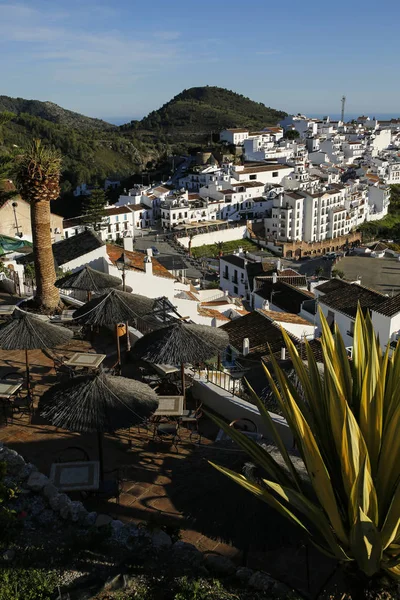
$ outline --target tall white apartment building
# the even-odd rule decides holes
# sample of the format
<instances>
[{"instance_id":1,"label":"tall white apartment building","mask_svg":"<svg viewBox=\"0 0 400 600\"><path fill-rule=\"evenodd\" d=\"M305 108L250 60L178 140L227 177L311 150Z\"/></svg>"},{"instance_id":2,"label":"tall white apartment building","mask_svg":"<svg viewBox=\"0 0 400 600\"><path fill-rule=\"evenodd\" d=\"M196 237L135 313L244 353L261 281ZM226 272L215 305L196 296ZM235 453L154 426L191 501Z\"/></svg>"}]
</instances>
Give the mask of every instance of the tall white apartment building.
<instances>
[{"instance_id":1,"label":"tall white apartment building","mask_svg":"<svg viewBox=\"0 0 400 600\"><path fill-rule=\"evenodd\" d=\"M265 218L264 223L267 236L274 236L278 241L298 240L302 240L303 229L304 196L296 192L286 192L274 198L270 217Z\"/></svg>"},{"instance_id":2,"label":"tall white apartment building","mask_svg":"<svg viewBox=\"0 0 400 600\"><path fill-rule=\"evenodd\" d=\"M306 191L302 192L304 199L303 239L308 242L322 241L328 238L332 238L347 234L350 230L350 221L347 217L347 212L344 203L343 195L339 190L331 189L318 192L312 194Z\"/></svg>"}]
</instances>

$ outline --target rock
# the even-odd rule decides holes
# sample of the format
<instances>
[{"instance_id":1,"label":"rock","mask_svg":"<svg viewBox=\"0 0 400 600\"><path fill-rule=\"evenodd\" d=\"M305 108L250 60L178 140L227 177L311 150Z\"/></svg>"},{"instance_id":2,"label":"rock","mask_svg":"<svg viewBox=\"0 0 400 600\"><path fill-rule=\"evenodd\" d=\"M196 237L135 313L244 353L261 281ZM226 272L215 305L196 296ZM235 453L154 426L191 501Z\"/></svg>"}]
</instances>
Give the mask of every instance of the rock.
<instances>
[{"instance_id":1,"label":"rock","mask_svg":"<svg viewBox=\"0 0 400 600\"><path fill-rule=\"evenodd\" d=\"M19 469L15 476L18 481L22 482L28 479L32 472L37 472L37 467L35 466L30 463L26 463Z\"/></svg>"},{"instance_id":2,"label":"rock","mask_svg":"<svg viewBox=\"0 0 400 600\"><path fill-rule=\"evenodd\" d=\"M44 511L47 507L44 500L41 496L37 496L33 495L28 505L27 506L27 511L33 516L37 516Z\"/></svg>"},{"instance_id":3,"label":"rock","mask_svg":"<svg viewBox=\"0 0 400 600\"><path fill-rule=\"evenodd\" d=\"M172 546L172 542L171 538L168 534L161 530L160 530L153 533L151 538L152 544L155 549L164 549L169 548Z\"/></svg>"},{"instance_id":4,"label":"rock","mask_svg":"<svg viewBox=\"0 0 400 600\"><path fill-rule=\"evenodd\" d=\"M57 515L52 509L48 508L44 510L38 515L37 520L40 525L44 527L53 527L59 523L59 520Z\"/></svg>"},{"instance_id":5,"label":"rock","mask_svg":"<svg viewBox=\"0 0 400 600\"><path fill-rule=\"evenodd\" d=\"M276 583L274 579L267 574L259 571L257 571L250 577L249 582L250 586L262 591L269 591L274 585Z\"/></svg>"},{"instance_id":6,"label":"rock","mask_svg":"<svg viewBox=\"0 0 400 600\"><path fill-rule=\"evenodd\" d=\"M95 526L97 527L101 527L107 525L111 523L113 519L109 515L103 514L98 514L98 515L95 522Z\"/></svg>"},{"instance_id":7,"label":"rock","mask_svg":"<svg viewBox=\"0 0 400 600\"><path fill-rule=\"evenodd\" d=\"M124 527L124 523L122 521L118 520L113 520L111 523L111 527L113 531L118 531Z\"/></svg>"},{"instance_id":8,"label":"rock","mask_svg":"<svg viewBox=\"0 0 400 600\"><path fill-rule=\"evenodd\" d=\"M192 544L180 541L176 541L172 547L173 553L178 561L185 562L195 567L199 566L203 561L204 558L202 553Z\"/></svg>"},{"instance_id":9,"label":"rock","mask_svg":"<svg viewBox=\"0 0 400 600\"><path fill-rule=\"evenodd\" d=\"M282 582L276 581L273 586L272 589L272 596L279 599L280 598L284 599L290 597L292 590Z\"/></svg>"},{"instance_id":10,"label":"rock","mask_svg":"<svg viewBox=\"0 0 400 600\"><path fill-rule=\"evenodd\" d=\"M0 459L5 461L7 464L7 472L13 474L17 473L25 464L25 460L14 450L4 447L0 454Z\"/></svg>"},{"instance_id":11,"label":"rock","mask_svg":"<svg viewBox=\"0 0 400 600\"><path fill-rule=\"evenodd\" d=\"M246 567L239 567L236 572L236 576L240 581L245 582L249 580L253 574L253 570Z\"/></svg>"},{"instance_id":12,"label":"rock","mask_svg":"<svg viewBox=\"0 0 400 600\"><path fill-rule=\"evenodd\" d=\"M33 490L31 491L37 492L41 491L49 482L49 481L48 477L43 474L39 472L33 472L29 477L27 482L26 484L27 488Z\"/></svg>"},{"instance_id":13,"label":"rock","mask_svg":"<svg viewBox=\"0 0 400 600\"><path fill-rule=\"evenodd\" d=\"M58 494L58 493L52 497L49 502L52 509L56 511L60 511L63 508L71 503L70 499L66 494L62 493Z\"/></svg>"},{"instance_id":14,"label":"rock","mask_svg":"<svg viewBox=\"0 0 400 600\"><path fill-rule=\"evenodd\" d=\"M2 555L2 559L7 562L11 562L15 557L15 550L11 549L7 549Z\"/></svg>"},{"instance_id":15,"label":"rock","mask_svg":"<svg viewBox=\"0 0 400 600\"><path fill-rule=\"evenodd\" d=\"M81 501L72 501L70 505L69 506L69 515L72 521L74 522L83 521L87 513L87 511Z\"/></svg>"},{"instance_id":16,"label":"rock","mask_svg":"<svg viewBox=\"0 0 400 600\"><path fill-rule=\"evenodd\" d=\"M50 482L43 488L42 492L45 497L49 500L57 494L58 494L58 489Z\"/></svg>"},{"instance_id":17,"label":"rock","mask_svg":"<svg viewBox=\"0 0 400 600\"><path fill-rule=\"evenodd\" d=\"M85 518L84 516L83 525L86 527L90 527L94 525L96 521L97 517L97 512L93 511L86 514Z\"/></svg>"},{"instance_id":18,"label":"rock","mask_svg":"<svg viewBox=\"0 0 400 600\"><path fill-rule=\"evenodd\" d=\"M234 563L228 558L220 555L210 554L205 557L205 566L211 571L220 575L232 575L236 570Z\"/></svg>"}]
</instances>

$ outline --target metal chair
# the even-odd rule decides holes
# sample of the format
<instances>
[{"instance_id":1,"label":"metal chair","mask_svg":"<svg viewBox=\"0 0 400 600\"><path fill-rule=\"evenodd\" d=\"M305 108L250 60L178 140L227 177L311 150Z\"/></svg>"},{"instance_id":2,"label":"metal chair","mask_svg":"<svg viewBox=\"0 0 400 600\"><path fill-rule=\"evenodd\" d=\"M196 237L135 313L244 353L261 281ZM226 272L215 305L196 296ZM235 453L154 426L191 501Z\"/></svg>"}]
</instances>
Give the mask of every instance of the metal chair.
<instances>
[{"instance_id":1,"label":"metal chair","mask_svg":"<svg viewBox=\"0 0 400 600\"><path fill-rule=\"evenodd\" d=\"M180 424L185 424L190 431L190 438L191 440L194 433L200 436L199 427L199 422L203 414L202 407L202 403L194 410L184 410L182 416L178 419Z\"/></svg>"},{"instance_id":2,"label":"metal chair","mask_svg":"<svg viewBox=\"0 0 400 600\"><path fill-rule=\"evenodd\" d=\"M179 423L173 423L167 422L165 423L161 423L155 424L153 436L153 440L157 442L164 442L162 441L170 442L172 446L175 446L178 452L178 444L181 440L179 432Z\"/></svg>"},{"instance_id":3,"label":"metal chair","mask_svg":"<svg viewBox=\"0 0 400 600\"><path fill-rule=\"evenodd\" d=\"M123 469L116 469L104 473L105 479L99 482L99 487L95 493L96 497L102 499L106 499L115 498L117 503L119 504L121 491L122 491L123 473ZM107 476L110 475L115 475L109 479Z\"/></svg>"}]
</instances>

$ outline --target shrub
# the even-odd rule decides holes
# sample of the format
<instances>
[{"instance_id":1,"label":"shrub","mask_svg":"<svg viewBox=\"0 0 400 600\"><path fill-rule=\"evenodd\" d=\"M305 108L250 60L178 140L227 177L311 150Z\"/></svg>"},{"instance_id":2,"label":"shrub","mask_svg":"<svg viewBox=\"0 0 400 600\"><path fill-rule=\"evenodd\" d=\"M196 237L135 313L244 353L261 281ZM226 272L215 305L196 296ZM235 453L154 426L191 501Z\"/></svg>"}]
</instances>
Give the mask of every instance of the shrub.
<instances>
[{"instance_id":1,"label":"shrub","mask_svg":"<svg viewBox=\"0 0 400 600\"><path fill-rule=\"evenodd\" d=\"M0 600L51 600L53 592L55 591L58 581L58 576L55 571L48 571L40 569L35 569L7 568L0 571Z\"/></svg>"}]
</instances>

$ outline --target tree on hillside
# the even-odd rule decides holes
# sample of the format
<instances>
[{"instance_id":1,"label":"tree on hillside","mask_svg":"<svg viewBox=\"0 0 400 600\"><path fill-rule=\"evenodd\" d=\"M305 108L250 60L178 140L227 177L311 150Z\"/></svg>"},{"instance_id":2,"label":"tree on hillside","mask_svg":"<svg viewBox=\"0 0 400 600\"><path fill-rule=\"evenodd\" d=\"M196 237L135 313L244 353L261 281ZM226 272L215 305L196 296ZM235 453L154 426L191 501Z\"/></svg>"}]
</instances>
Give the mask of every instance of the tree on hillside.
<instances>
[{"instance_id":1,"label":"tree on hillside","mask_svg":"<svg viewBox=\"0 0 400 600\"><path fill-rule=\"evenodd\" d=\"M299 132L296 130L289 130L285 132L284 137L289 140L291 140L298 139L300 136Z\"/></svg>"},{"instance_id":2,"label":"tree on hillside","mask_svg":"<svg viewBox=\"0 0 400 600\"><path fill-rule=\"evenodd\" d=\"M60 191L60 184L61 156L57 150L42 145L41 140L36 139L31 143L23 154L17 158L16 181L22 198L31 205L31 220L34 261L37 287L35 297L36 302L39 308L45 311L53 311L58 305L60 300L59 291L54 285L56 278L50 227L50 202L58 198Z\"/></svg>"},{"instance_id":3,"label":"tree on hillside","mask_svg":"<svg viewBox=\"0 0 400 600\"><path fill-rule=\"evenodd\" d=\"M105 207L107 203L107 198L105 192L97 186L88 197L86 197L83 204L83 208L84 222L98 232L103 227L106 214Z\"/></svg>"}]
</instances>

